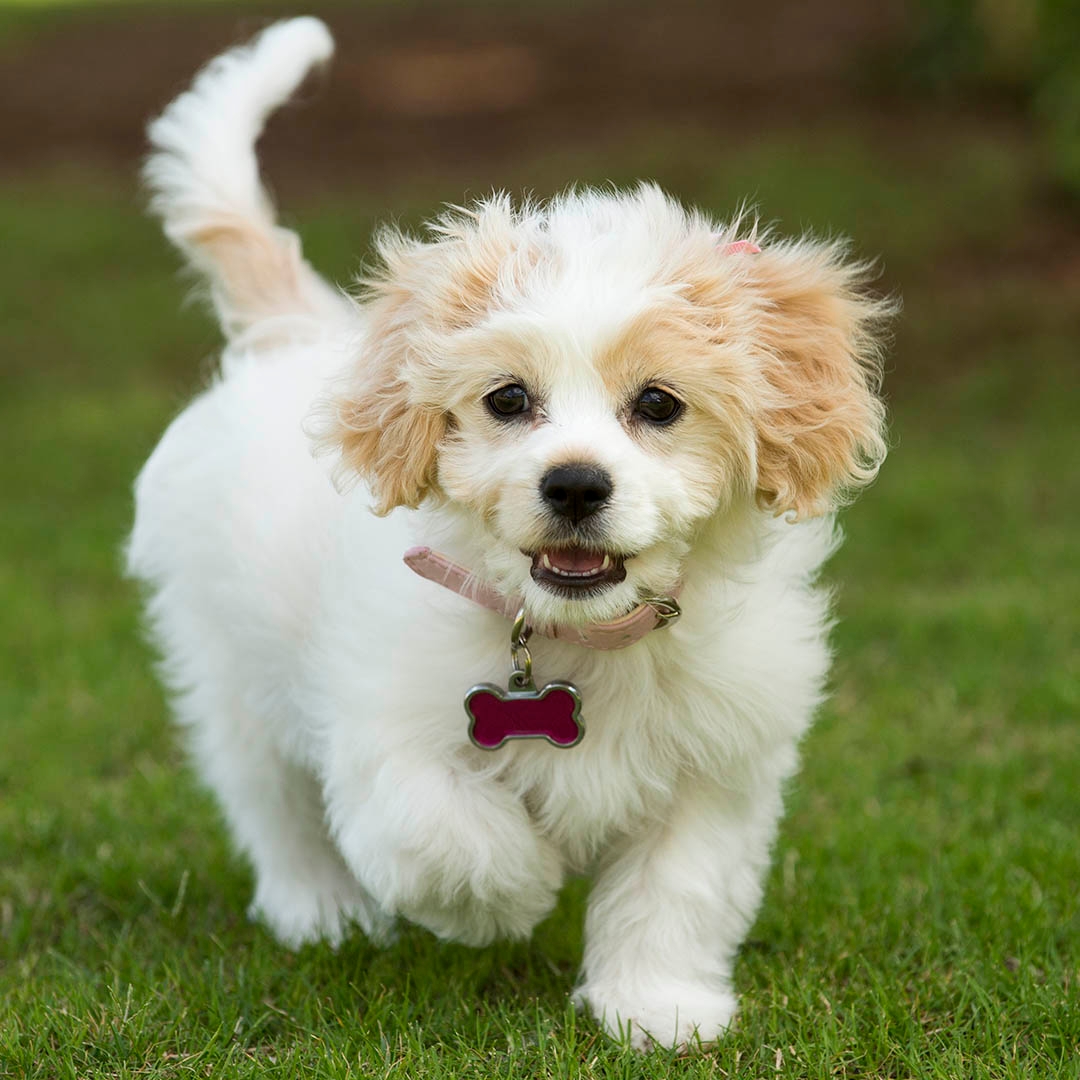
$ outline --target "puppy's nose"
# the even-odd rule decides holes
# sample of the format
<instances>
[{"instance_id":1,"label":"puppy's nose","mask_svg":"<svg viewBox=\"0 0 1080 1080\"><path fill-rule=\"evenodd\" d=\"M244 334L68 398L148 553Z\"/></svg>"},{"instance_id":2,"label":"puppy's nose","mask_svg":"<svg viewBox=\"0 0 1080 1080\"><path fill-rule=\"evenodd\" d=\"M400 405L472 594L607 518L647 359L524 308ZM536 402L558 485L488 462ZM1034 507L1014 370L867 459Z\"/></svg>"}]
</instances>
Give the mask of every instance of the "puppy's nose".
<instances>
[{"instance_id":1,"label":"puppy's nose","mask_svg":"<svg viewBox=\"0 0 1080 1080\"><path fill-rule=\"evenodd\" d=\"M582 463L568 463L549 470L542 478L539 485L542 498L552 511L576 524L597 511L608 501L613 490L613 483L608 473L599 467Z\"/></svg>"}]
</instances>

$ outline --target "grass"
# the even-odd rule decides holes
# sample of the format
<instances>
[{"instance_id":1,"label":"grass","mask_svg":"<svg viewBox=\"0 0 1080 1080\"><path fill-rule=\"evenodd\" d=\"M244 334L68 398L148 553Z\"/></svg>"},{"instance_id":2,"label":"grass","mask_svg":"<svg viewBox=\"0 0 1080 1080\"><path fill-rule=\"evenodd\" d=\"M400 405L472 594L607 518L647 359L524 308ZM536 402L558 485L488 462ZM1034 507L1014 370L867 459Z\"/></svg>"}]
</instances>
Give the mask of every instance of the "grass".
<instances>
[{"instance_id":1,"label":"grass","mask_svg":"<svg viewBox=\"0 0 1080 1080\"><path fill-rule=\"evenodd\" d=\"M862 251L888 253L886 284L902 286L906 302L891 376L895 450L879 482L848 516L849 540L830 571L840 586L834 695L805 746L805 768L793 787L763 910L737 966L743 1005L739 1029L709 1055L641 1058L609 1044L567 1000L580 956L585 883L574 882L531 943L474 950L442 945L416 929L382 953L360 940L288 954L244 918L251 876L230 853L215 809L188 773L138 630L137 596L119 577L119 549L130 518L130 481L158 435L209 366L217 335L202 313L182 306L172 258L127 191L106 177L48 178L0 188L2 376L0 399L0 725L0 1076L565 1077L1080 1077L1080 799L1080 649L1076 630L1080 476L1074 465L1078 319L1067 279L1034 276L1008 252L1038 215L1034 174L1014 147L981 134L887 152L858 134L762 136L750 155L712 159L680 132L449 185L420 181L391 200L364 193L301 208L310 255L341 278L351 272L375 213L414 215L469 185L557 185L566 179L649 173L723 213L750 190L791 229L808 222L858 235Z\"/></svg>"}]
</instances>

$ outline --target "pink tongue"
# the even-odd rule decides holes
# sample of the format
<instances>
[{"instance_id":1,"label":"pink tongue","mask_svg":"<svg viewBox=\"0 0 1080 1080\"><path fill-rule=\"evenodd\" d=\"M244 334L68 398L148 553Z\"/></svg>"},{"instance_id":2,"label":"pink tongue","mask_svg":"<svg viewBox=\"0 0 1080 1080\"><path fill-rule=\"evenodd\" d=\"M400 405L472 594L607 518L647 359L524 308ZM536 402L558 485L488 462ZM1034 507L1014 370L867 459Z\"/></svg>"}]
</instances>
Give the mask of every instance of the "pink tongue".
<instances>
[{"instance_id":1,"label":"pink tongue","mask_svg":"<svg viewBox=\"0 0 1080 1080\"><path fill-rule=\"evenodd\" d=\"M585 573L599 571L603 563L604 557L602 553L589 552L583 549L570 549L550 551L545 552L552 567L566 572Z\"/></svg>"}]
</instances>

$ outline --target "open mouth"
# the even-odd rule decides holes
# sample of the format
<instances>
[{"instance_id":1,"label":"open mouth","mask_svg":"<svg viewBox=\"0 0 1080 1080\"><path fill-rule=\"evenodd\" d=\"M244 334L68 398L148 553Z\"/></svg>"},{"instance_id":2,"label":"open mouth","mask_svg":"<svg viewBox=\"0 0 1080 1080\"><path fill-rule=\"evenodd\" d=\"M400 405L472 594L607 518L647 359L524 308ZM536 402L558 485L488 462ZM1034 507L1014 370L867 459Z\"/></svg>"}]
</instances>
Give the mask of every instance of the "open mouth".
<instances>
[{"instance_id":1,"label":"open mouth","mask_svg":"<svg viewBox=\"0 0 1080 1080\"><path fill-rule=\"evenodd\" d=\"M578 547L545 549L532 554L531 577L540 585L563 596L584 596L621 582L627 577L623 556L602 552L591 551Z\"/></svg>"}]
</instances>

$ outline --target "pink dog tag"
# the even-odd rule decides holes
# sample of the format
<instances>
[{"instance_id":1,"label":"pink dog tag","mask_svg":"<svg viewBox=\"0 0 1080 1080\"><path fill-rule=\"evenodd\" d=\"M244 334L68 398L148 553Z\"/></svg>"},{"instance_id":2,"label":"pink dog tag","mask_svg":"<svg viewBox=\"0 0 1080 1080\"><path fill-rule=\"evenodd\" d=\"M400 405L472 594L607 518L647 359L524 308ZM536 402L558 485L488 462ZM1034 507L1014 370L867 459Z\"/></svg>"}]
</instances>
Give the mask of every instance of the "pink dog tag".
<instances>
[{"instance_id":1,"label":"pink dog tag","mask_svg":"<svg viewBox=\"0 0 1080 1080\"><path fill-rule=\"evenodd\" d=\"M504 691L492 684L481 684L473 687L465 697L465 711L470 718L469 737L477 747L487 750L497 749L510 739L523 738L545 738L553 745L566 748L576 745L584 737L584 725L580 717L581 699L576 687L564 682L547 683L542 689L513 689L513 681L510 690Z\"/></svg>"},{"instance_id":2,"label":"pink dog tag","mask_svg":"<svg viewBox=\"0 0 1080 1080\"><path fill-rule=\"evenodd\" d=\"M522 738L543 738L556 747L569 748L580 742L584 735L584 723L580 716L581 696L576 687L565 681L550 682L538 691L532 677L532 659L527 644L532 632L522 607L518 611L511 632L511 669L508 691L488 683L476 684L466 694L464 704L470 722L468 732L470 740L480 749L496 750L508 740Z\"/></svg>"}]
</instances>

